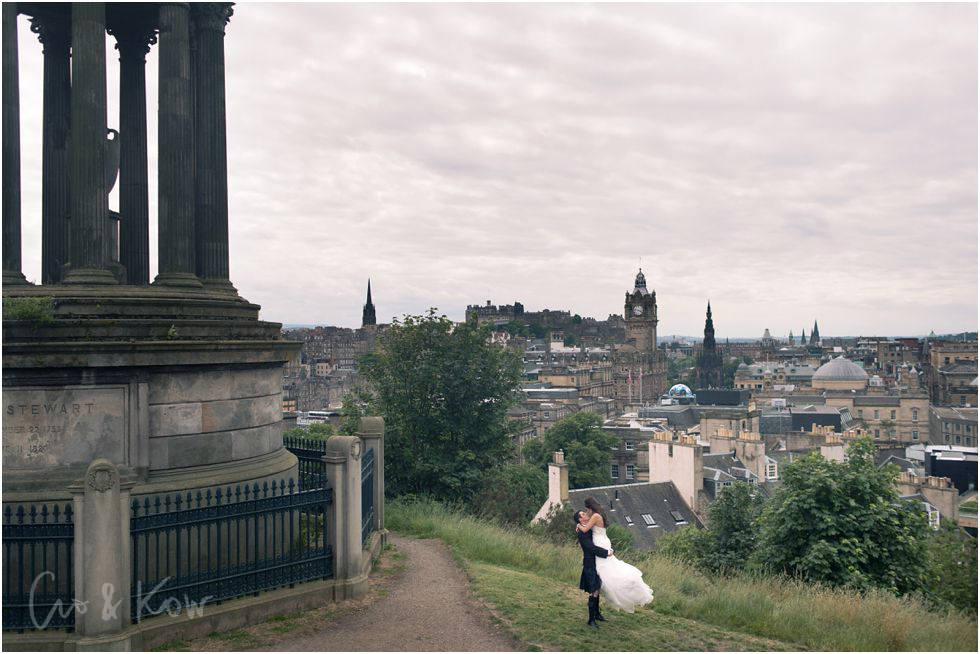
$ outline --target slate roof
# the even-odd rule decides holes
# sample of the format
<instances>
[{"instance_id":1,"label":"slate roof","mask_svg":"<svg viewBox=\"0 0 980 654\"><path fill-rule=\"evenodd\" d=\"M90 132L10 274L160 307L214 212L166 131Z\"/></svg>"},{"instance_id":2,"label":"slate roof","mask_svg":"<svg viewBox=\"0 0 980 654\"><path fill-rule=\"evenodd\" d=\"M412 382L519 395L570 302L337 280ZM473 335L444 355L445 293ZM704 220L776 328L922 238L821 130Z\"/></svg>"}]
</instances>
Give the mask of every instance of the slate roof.
<instances>
[{"instance_id":1,"label":"slate roof","mask_svg":"<svg viewBox=\"0 0 980 654\"><path fill-rule=\"evenodd\" d=\"M629 484L570 490L569 500L574 510L582 509L586 497L593 496L604 508L610 523L628 529L634 538L634 548L642 550L653 550L656 542L663 534L672 532L689 523L702 528L700 521L686 505L672 481L659 483ZM644 515L653 520L654 525L648 525Z\"/></svg>"},{"instance_id":2,"label":"slate roof","mask_svg":"<svg viewBox=\"0 0 980 654\"><path fill-rule=\"evenodd\" d=\"M876 450L873 456L874 463L877 467L881 467L887 461L892 458L906 458L906 447L892 447L890 448L881 448Z\"/></svg>"},{"instance_id":3,"label":"slate roof","mask_svg":"<svg viewBox=\"0 0 980 654\"><path fill-rule=\"evenodd\" d=\"M889 464L897 465L901 471L916 470L922 467L919 464L906 458L892 455L883 461L878 467L882 468Z\"/></svg>"},{"instance_id":4,"label":"slate roof","mask_svg":"<svg viewBox=\"0 0 980 654\"><path fill-rule=\"evenodd\" d=\"M977 362L969 361L958 361L942 366L939 370L940 373L945 374L971 374L976 375L978 368Z\"/></svg>"},{"instance_id":5,"label":"slate roof","mask_svg":"<svg viewBox=\"0 0 980 654\"><path fill-rule=\"evenodd\" d=\"M747 479L747 475L753 475L749 472L747 467L735 456L734 452L728 452L726 453L719 453L703 454L702 460L705 471L704 477L712 476L717 479L722 479L708 473L709 468L720 471L732 479L744 481Z\"/></svg>"}]
</instances>

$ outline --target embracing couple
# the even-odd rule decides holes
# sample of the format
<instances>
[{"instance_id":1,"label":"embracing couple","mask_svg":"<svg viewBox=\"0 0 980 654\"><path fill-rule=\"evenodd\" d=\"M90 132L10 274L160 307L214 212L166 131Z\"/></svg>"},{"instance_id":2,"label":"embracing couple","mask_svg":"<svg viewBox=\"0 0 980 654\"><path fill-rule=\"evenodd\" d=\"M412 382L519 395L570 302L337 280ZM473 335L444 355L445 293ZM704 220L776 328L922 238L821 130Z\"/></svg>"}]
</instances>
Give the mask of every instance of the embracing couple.
<instances>
[{"instance_id":1,"label":"embracing couple","mask_svg":"<svg viewBox=\"0 0 980 654\"><path fill-rule=\"evenodd\" d=\"M642 572L633 566L614 557L610 541L606 533L607 519L597 500L589 496L585 501L585 511L575 511L574 518L578 541L583 551L583 569L580 581L580 588L589 594L589 627L598 628L596 621L606 621L599 609L600 591L613 607L632 613L635 607L644 605L653 600L652 590L643 582Z\"/></svg>"}]
</instances>

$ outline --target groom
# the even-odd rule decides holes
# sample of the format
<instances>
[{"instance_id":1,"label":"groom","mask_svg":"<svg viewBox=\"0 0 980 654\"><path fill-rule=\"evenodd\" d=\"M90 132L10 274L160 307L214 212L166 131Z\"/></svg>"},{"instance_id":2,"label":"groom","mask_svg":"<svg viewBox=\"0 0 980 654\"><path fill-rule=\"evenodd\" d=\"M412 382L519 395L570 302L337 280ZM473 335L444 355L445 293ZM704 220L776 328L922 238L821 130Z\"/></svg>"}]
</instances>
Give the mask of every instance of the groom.
<instances>
[{"instance_id":1,"label":"groom","mask_svg":"<svg viewBox=\"0 0 980 654\"><path fill-rule=\"evenodd\" d=\"M601 587L601 582L596 569L596 556L607 558L613 552L597 546L593 543L593 536L591 530L584 532L577 529L576 532L579 544L583 551L583 568L580 580L580 588L589 594L588 606L589 612L588 626L598 628L596 621L606 621L599 611L599 591ZM577 510L574 515L574 521L576 525L585 525L588 519L586 512Z\"/></svg>"}]
</instances>

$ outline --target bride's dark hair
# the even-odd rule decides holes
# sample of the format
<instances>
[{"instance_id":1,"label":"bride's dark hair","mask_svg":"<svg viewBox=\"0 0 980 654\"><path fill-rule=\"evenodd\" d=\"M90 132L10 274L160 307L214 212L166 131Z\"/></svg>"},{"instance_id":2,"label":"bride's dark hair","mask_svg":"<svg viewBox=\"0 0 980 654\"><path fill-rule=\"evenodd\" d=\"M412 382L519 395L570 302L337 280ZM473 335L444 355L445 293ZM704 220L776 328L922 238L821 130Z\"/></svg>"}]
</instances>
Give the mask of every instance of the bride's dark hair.
<instances>
[{"instance_id":1,"label":"bride's dark hair","mask_svg":"<svg viewBox=\"0 0 980 654\"><path fill-rule=\"evenodd\" d=\"M600 515L603 521L603 527L608 526L608 519L606 514L597 500L594 497L590 496L586 498L584 503L587 508Z\"/></svg>"}]
</instances>

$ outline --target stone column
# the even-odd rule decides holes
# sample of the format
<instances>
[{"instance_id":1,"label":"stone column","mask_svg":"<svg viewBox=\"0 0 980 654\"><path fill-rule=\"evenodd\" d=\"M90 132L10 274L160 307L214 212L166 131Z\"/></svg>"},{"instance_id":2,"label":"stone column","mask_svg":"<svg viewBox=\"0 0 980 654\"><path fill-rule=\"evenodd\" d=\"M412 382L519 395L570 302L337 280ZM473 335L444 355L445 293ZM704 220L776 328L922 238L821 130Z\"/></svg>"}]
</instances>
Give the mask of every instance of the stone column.
<instances>
[{"instance_id":1,"label":"stone column","mask_svg":"<svg viewBox=\"0 0 980 654\"><path fill-rule=\"evenodd\" d=\"M201 283L195 274L196 268L192 126L191 85L191 64L189 40L189 8L187 3L162 3L160 7L159 66L159 137L158 265L159 271L154 284L201 289Z\"/></svg>"},{"instance_id":2,"label":"stone column","mask_svg":"<svg viewBox=\"0 0 980 654\"><path fill-rule=\"evenodd\" d=\"M111 30L116 39L120 57L120 235L119 262L126 269L128 285L145 285L149 283L149 231L146 97L145 74L145 57L156 38L153 26L127 23Z\"/></svg>"},{"instance_id":3,"label":"stone column","mask_svg":"<svg viewBox=\"0 0 980 654\"><path fill-rule=\"evenodd\" d=\"M129 506L133 481L122 481L117 467L106 459L96 459L88 467L84 477L68 487L72 494L75 514L74 569L75 599L88 604L85 613L76 612L75 632L80 638L75 643L78 650L110 650L129 649L129 637L120 633L130 622L130 593L131 553L129 526L130 511Z\"/></svg>"},{"instance_id":4,"label":"stone column","mask_svg":"<svg viewBox=\"0 0 980 654\"><path fill-rule=\"evenodd\" d=\"M74 3L72 7L72 63L70 185L70 266L63 282L74 284L116 284L116 279L108 269L105 255L109 224L109 215L105 176L107 121L106 94L105 17L104 3Z\"/></svg>"},{"instance_id":5,"label":"stone column","mask_svg":"<svg viewBox=\"0 0 980 654\"><path fill-rule=\"evenodd\" d=\"M71 79L70 68L71 13L69 9L63 13L51 13L31 19L31 29L36 33L43 47L44 62L43 87L42 205L42 259L41 280L43 284L59 284L64 273L63 267L69 263L69 240L70 182L69 177L70 155Z\"/></svg>"},{"instance_id":6,"label":"stone column","mask_svg":"<svg viewBox=\"0 0 980 654\"><path fill-rule=\"evenodd\" d=\"M231 3L194 3L191 7L197 45L194 52L195 88L195 120L196 178L195 205L197 220L197 273L208 290L237 294L229 278L227 161L224 61L224 43L225 27L232 14Z\"/></svg>"},{"instance_id":7,"label":"stone column","mask_svg":"<svg viewBox=\"0 0 980 654\"><path fill-rule=\"evenodd\" d=\"M28 284L21 270L21 228L19 86L17 28L17 9L15 3L2 3L2 168L2 215L3 285L14 284Z\"/></svg>"},{"instance_id":8,"label":"stone column","mask_svg":"<svg viewBox=\"0 0 980 654\"><path fill-rule=\"evenodd\" d=\"M362 439L365 451L374 448L374 475L373 479L374 503L374 523L373 530L378 531L383 539L383 545L386 538L386 533L384 529L384 502L385 482L384 467L385 463L384 452L384 419L380 417L365 417L360 420L358 428L358 436Z\"/></svg>"},{"instance_id":9,"label":"stone column","mask_svg":"<svg viewBox=\"0 0 980 654\"><path fill-rule=\"evenodd\" d=\"M332 548L334 559L334 578L338 583L338 599L347 599L360 595L358 587L362 573L361 514L361 485L360 460L363 444L357 436L332 436L327 441L325 458L327 479L333 491L333 500L326 517L327 524L326 529L328 541Z\"/></svg>"}]
</instances>

